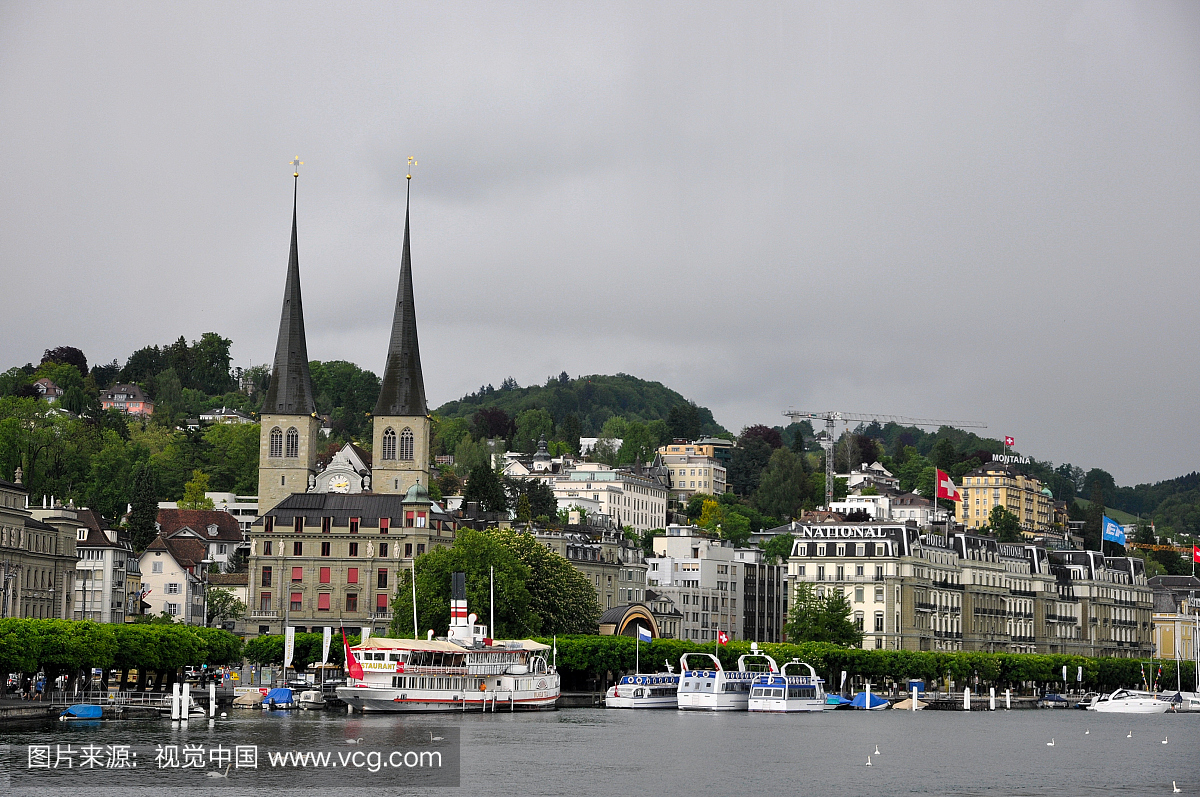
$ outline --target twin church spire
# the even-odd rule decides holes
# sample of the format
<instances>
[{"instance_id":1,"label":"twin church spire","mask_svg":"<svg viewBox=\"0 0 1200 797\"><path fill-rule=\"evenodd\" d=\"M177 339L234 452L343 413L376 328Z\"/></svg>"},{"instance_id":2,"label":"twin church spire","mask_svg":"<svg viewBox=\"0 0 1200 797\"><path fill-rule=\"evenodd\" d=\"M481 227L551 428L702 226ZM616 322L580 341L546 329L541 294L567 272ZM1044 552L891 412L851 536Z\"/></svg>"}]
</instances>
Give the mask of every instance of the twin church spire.
<instances>
[{"instance_id":1,"label":"twin church spire","mask_svg":"<svg viewBox=\"0 0 1200 797\"><path fill-rule=\"evenodd\" d=\"M290 494L313 489L319 431L305 335L298 258L297 229L297 192L294 184L291 247L277 344L270 385L261 411L262 437L260 452L260 510L265 511ZM374 415L373 492L402 494L416 483L428 483L429 422L418 346L410 248L409 189L406 193L405 221L399 284L388 351L381 388Z\"/></svg>"}]
</instances>

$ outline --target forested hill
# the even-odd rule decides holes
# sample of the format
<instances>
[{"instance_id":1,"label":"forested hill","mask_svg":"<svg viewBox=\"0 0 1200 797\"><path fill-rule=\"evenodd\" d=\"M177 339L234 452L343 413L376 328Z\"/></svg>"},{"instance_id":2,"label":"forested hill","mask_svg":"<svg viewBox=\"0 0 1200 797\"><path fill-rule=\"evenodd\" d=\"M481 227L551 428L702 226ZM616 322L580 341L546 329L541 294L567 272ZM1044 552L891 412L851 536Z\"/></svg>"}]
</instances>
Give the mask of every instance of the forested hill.
<instances>
[{"instance_id":1,"label":"forested hill","mask_svg":"<svg viewBox=\"0 0 1200 797\"><path fill-rule=\"evenodd\" d=\"M627 374L582 376L572 379L564 372L558 376L549 378L545 385L521 387L510 377L497 388L489 385L456 401L448 402L434 411L440 417L471 419L481 408L501 408L509 418L515 418L525 411L539 409L548 412L557 424L567 423L571 415L578 421L579 435L586 437L598 436L609 418L619 415L627 420L648 423L660 420L673 427L681 422L692 427L682 431L692 433L680 435L693 438L706 435L725 434L726 430L715 421L710 409L692 404L680 394L658 382L647 381ZM672 409L676 409L675 423L672 423Z\"/></svg>"}]
</instances>

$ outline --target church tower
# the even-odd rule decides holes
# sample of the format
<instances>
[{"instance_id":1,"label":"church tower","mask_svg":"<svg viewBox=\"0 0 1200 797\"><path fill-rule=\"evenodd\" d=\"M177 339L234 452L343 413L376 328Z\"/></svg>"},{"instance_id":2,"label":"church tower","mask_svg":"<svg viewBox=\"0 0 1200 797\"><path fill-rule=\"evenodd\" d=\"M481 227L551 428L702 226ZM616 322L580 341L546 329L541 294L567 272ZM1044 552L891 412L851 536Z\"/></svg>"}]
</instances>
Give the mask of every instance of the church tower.
<instances>
[{"instance_id":1,"label":"church tower","mask_svg":"<svg viewBox=\"0 0 1200 797\"><path fill-rule=\"evenodd\" d=\"M289 495L308 491L310 475L315 474L320 422L317 416L309 368L303 317L297 243L296 198L298 184L298 168L300 161L292 162L297 170L294 176L293 215L290 253L279 332L270 385L261 409L258 510L262 516Z\"/></svg>"},{"instance_id":2,"label":"church tower","mask_svg":"<svg viewBox=\"0 0 1200 797\"><path fill-rule=\"evenodd\" d=\"M408 202L412 177L409 173L400 278L390 341L380 392L373 419L372 488L375 493L404 495L418 481L426 488L429 484L430 448L430 428L419 353L411 268Z\"/></svg>"}]
</instances>

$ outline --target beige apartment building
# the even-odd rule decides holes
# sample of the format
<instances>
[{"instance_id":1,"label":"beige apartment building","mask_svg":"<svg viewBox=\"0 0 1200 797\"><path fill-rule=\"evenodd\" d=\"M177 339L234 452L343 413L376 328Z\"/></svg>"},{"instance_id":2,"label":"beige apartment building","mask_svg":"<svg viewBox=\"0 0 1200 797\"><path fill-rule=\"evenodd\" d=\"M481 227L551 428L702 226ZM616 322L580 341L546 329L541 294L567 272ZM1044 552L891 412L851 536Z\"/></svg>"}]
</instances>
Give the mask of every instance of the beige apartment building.
<instances>
[{"instance_id":1,"label":"beige apartment building","mask_svg":"<svg viewBox=\"0 0 1200 797\"><path fill-rule=\"evenodd\" d=\"M683 502L696 493L719 495L728 490L727 482L726 455L731 445L722 440L708 440L696 442L677 440L668 445L660 447L657 452L669 477L671 498Z\"/></svg>"},{"instance_id":2,"label":"beige apartment building","mask_svg":"<svg viewBox=\"0 0 1200 797\"><path fill-rule=\"evenodd\" d=\"M1054 499L1052 493L1037 479L1023 475L1007 465L988 464L965 474L961 488L963 501L956 506L957 518L968 530L977 529L986 524L993 507L1002 505L1018 517L1022 531L1033 533L1045 532L1052 529Z\"/></svg>"}]
</instances>

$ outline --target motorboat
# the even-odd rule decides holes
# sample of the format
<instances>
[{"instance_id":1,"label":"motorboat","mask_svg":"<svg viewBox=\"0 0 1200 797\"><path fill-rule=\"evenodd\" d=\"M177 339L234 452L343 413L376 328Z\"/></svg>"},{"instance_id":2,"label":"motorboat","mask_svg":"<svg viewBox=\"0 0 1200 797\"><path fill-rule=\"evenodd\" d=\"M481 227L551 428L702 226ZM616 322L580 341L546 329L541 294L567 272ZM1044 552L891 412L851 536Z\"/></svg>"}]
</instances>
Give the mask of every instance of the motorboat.
<instances>
[{"instance_id":1,"label":"motorboat","mask_svg":"<svg viewBox=\"0 0 1200 797\"><path fill-rule=\"evenodd\" d=\"M678 693L678 706L681 710L742 711L748 708L752 681L767 667L768 673L778 673L778 666L773 658L758 651L757 643L752 643L752 651L738 658L738 671L725 670L716 655L705 653L685 653L680 657L681 678ZM695 668L688 665L689 657L707 658L713 664L712 668ZM753 665L752 660L766 660Z\"/></svg>"},{"instance_id":2,"label":"motorboat","mask_svg":"<svg viewBox=\"0 0 1200 797\"><path fill-rule=\"evenodd\" d=\"M1070 701L1060 695L1052 693L1045 693L1036 702L1037 708L1069 708L1071 705Z\"/></svg>"},{"instance_id":3,"label":"motorboat","mask_svg":"<svg viewBox=\"0 0 1200 797\"><path fill-rule=\"evenodd\" d=\"M1155 693L1126 689L1119 689L1107 695L1103 695L1088 707L1088 710L1105 713L1161 714L1171 709L1172 703Z\"/></svg>"},{"instance_id":4,"label":"motorboat","mask_svg":"<svg viewBox=\"0 0 1200 797\"><path fill-rule=\"evenodd\" d=\"M309 690L301 691L298 698L298 704L301 709L322 709L326 707L326 702L320 690Z\"/></svg>"},{"instance_id":5,"label":"motorboat","mask_svg":"<svg viewBox=\"0 0 1200 797\"><path fill-rule=\"evenodd\" d=\"M893 710L902 710L909 711L914 710L918 711L926 708L928 704L919 700L914 703L913 699L910 697L896 703L892 706Z\"/></svg>"},{"instance_id":6,"label":"motorboat","mask_svg":"<svg viewBox=\"0 0 1200 797\"><path fill-rule=\"evenodd\" d=\"M1094 702L1099 699L1100 694L1096 692L1087 692L1081 697L1079 701L1075 703L1074 708L1078 709L1085 710Z\"/></svg>"},{"instance_id":7,"label":"motorboat","mask_svg":"<svg viewBox=\"0 0 1200 797\"><path fill-rule=\"evenodd\" d=\"M748 708L752 712L779 712L783 713L824 711L826 704L826 695L823 687L824 679L820 678L811 665L795 659L783 665L779 674L767 673L758 675L752 680ZM806 675L788 674L788 666L804 666L810 673Z\"/></svg>"},{"instance_id":8,"label":"motorboat","mask_svg":"<svg viewBox=\"0 0 1200 797\"><path fill-rule=\"evenodd\" d=\"M1182 712L1200 712L1200 693L1194 692L1177 691L1175 694L1164 693L1162 697L1172 704L1172 710Z\"/></svg>"},{"instance_id":9,"label":"motorboat","mask_svg":"<svg viewBox=\"0 0 1200 797\"><path fill-rule=\"evenodd\" d=\"M270 689L261 701L263 710L286 710L295 708L296 704L293 690L289 688L281 687Z\"/></svg>"},{"instance_id":10,"label":"motorboat","mask_svg":"<svg viewBox=\"0 0 1200 797\"><path fill-rule=\"evenodd\" d=\"M631 675L623 676L618 683L607 690L605 698L605 706L611 708L676 708L680 675L669 672L644 675Z\"/></svg>"},{"instance_id":11,"label":"motorboat","mask_svg":"<svg viewBox=\"0 0 1200 797\"><path fill-rule=\"evenodd\" d=\"M851 708L862 710L880 710L890 708L890 701L875 694L865 691L857 694L850 703Z\"/></svg>"},{"instance_id":12,"label":"motorboat","mask_svg":"<svg viewBox=\"0 0 1200 797\"><path fill-rule=\"evenodd\" d=\"M102 718L103 712L102 706L94 704L77 704L69 707L60 714L59 721L74 720L93 720Z\"/></svg>"}]
</instances>

